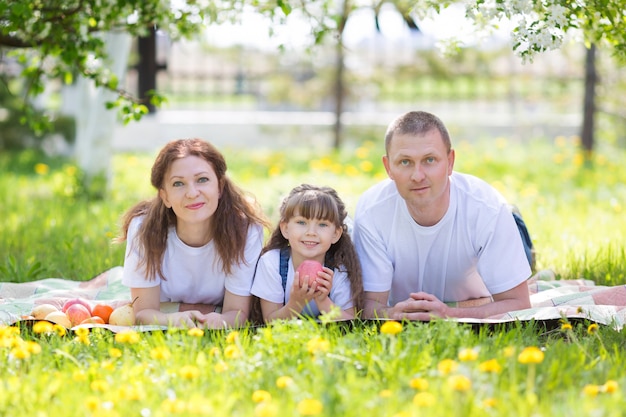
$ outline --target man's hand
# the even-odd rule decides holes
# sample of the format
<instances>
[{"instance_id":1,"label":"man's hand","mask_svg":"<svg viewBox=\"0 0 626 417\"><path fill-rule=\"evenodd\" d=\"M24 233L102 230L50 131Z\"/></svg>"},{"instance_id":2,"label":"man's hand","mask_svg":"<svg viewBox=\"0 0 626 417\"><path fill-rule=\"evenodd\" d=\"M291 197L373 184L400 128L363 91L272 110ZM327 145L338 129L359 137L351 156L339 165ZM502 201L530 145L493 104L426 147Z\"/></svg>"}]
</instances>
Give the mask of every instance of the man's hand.
<instances>
[{"instance_id":1,"label":"man's hand","mask_svg":"<svg viewBox=\"0 0 626 417\"><path fill-rule=\"evenodd\" d=\"M409 298L396 304L395 306L388 310L389 317L396 320L408 320L429 321L434 317L438 317L445 318L449 316L450 307L431 294L422 292L411 293Z\"/></svg>"}]
</instances>

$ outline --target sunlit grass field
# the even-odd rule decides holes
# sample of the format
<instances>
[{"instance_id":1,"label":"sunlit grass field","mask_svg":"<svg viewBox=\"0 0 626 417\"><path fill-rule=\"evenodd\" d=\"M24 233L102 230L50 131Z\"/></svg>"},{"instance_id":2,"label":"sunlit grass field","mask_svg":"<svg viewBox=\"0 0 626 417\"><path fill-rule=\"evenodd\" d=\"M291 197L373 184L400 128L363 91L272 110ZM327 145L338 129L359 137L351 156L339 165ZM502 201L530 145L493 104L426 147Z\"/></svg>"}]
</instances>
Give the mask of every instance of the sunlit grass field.
<instances>
[{"instance_id":1,"label":"sunlit grass field","mask_svg":"<svg viewBox=\"0 0 626 417\"><path fill-rule=\"evenodd\" d=\"M198 329L147 333L130 332L113 334L105 330L68 332L43 325L23 328L0 326L0 415L23 416L309 416L562 416L583 415L622 416L626 407L626 339L623 332L581 320L554 324L531 323L476 327L443 321L429 323L361 322L348 324L291 321L261 328L204 332ZM456 170L478 175L494 185L521 210L537 248L538 269L552 268L559 278L585 278L608 285L626 284L625 223L626 187L625 150L600 147L590 163L584 163L575 138L560 137L550 141L512 142L502 139L490 142L456 143ZM123 248L112 244L121 214L137 200L153 196L148 177L154 154L116 155L110 195L105 201L89 201L81 197L79 173L72 163L26 152L0 156L0 281L26 281L51 277L85 280L123 262ZM380 159L383 143L366 141L348 147L339 153L313 154L305 150L259 151L224 149L232 179L257 198L273 221L280 198L296 184L307 182L335 186L352 214L360 193L385 175Z\"/></svg>"}]
</instances>

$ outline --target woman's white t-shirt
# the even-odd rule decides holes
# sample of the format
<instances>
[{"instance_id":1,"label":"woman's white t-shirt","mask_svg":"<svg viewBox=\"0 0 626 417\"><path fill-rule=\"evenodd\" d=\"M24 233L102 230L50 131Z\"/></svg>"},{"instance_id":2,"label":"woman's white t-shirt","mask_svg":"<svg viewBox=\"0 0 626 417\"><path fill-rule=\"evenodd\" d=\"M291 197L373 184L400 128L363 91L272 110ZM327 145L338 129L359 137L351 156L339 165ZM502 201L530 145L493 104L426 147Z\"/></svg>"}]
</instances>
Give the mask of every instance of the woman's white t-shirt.
<instances>
[{"instance_id":1,"label":"woman's white t-shirt","mask_svg":"<svg viewBox=\"0 0 626 417\"><path fill-rule=\"evenodd\" d=\"M263 245L263 231L260 225L249 226L244 255L245 264L233 265L231 274L227 275L222 271L221 262L213 241L201 247L191 247L182 242L177 235L175 227L171 227L168 233L162 268L165 279L158 276L152 280L147 280L144 268L139 268L140 250L136 237L143 217L138 217L132 220L129 227L122 283L130 288L147 288L161 285L160 302L179 302L193 304L202 304L223 305L225 290L240 296L249 296L256 263Z\"/></svg>"}]
</instances>

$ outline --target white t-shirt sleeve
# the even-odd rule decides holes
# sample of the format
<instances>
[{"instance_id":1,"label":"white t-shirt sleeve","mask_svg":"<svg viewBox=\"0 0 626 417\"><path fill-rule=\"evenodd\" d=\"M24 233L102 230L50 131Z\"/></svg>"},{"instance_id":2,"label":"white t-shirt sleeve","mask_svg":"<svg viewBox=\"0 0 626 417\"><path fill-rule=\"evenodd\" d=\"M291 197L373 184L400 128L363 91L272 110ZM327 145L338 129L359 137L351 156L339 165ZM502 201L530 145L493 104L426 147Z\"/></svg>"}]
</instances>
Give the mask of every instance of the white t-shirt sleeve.
<instances>
[{"instance_id":1,"label":"white t-shirt sleeve","mask_svg":"<svg viewBox=\"0 0 626 417\"><path fill-rule=\"evenodd\" d=\"M274 303L283 304L285 297L285 293L282 287L282 280L279 269L279 250L270 250L261 256L258 263L252 287L251 293L261 299Z\"/></svg>"},{"instance_id":2,"label":"white t-shirt sleeve","mask_svg":"<svg viewBox=\"0 0 626 417\"><path fill-rule=\"evenodd\" d=\"M362 269L364 291L373 292L384 292L391 290L392 279L394 272L394 268L387 254L387 249L381 237L377 235L373 228L373 224L369 218L367 212L363 213L357 213L355 220L353 233L355 248L360 260Z\"/></svg>"},{"instance_id":3,"label":"white t-shirt sleeve","mask_svg":"<svg viewBox=\"0 0 626 417\"><path fill-rule=\"evenodd\" d=\"M146 275L145 268L139 266L142 248L140 247L140 243L137 237L143 217L135 217L130 223L127 235L125 257L122 276L122 284L132 288L146 288L159 286L161 281L159 275L152 280L148 280Z\"/></svg>"},{"instance_id":4,"label":"white t-shirt sleeve","mask_svg":"<svg viewBox=\"0 0 626 417\"><path fill-rule=\"evenodd\" d=\"M526 280L531 276L532 272L525 253L519 232L509 208L503 205L499 212L493 232L479 256L477 268L486 286L491 294L498 294L510 290Z\"/></svg>"},{"instance_id":5,"label":"white t-shirt sleeve","mask_svg":"<svg viewBox=\"0 0 626 417\"><path fill-rule=\"evenodd\" d=\"M339 307L342 311L353 307L352 293L349 279L346 272L341 272L336 269L335 268L333 278L333 284L329 296L333 303Z\"/></svg>"},{"instance_id":6,"label":"white t-shirt sleeve","mask_svg":"<svg viewBox=\"0 0 626 417\"><path fill-rule=\"evenodd\" d=\"M226 290L236 295L243 296L249 296L253 281L256 266L263 244L263 228L259 225L252 225L249 227L244 254L245 259L245 263L237 265L233 265L232 274L226 277L225 286Z\"/></svg>"}]
</instances>

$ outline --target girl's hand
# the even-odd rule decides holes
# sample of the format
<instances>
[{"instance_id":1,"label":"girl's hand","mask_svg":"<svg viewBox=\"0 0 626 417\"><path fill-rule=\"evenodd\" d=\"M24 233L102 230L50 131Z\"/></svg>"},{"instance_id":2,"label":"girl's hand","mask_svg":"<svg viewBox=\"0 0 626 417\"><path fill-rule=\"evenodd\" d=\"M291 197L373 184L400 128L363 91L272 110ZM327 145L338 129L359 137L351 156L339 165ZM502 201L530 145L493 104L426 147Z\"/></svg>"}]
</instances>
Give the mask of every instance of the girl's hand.
<instances>
[{"instance_id":1,"label":"girl's hand","mask_svg":"<svg viewBox=\"0 0 626 417\"><path fill-rule=\"evenodd\" d=\"M318 304L323 301L329 296L332 286L334 271L328 267L324 267L322 272L319 272L316 279L315 292L315 300Z\"/></svg>"},{"instance_id":2,"label":"girl's hand","mask_svg":"<svg viewBox=\"0 0 626 417\"><path fill-rule=\"evenodd\" d=\"M290 294L289 304L293 303L298 305L301 311L308 302L314 298L315 290L316 285L309 286L307 279L301 279L298 272L296 272L294 278Z\"/></svg>"}]
</instances>

